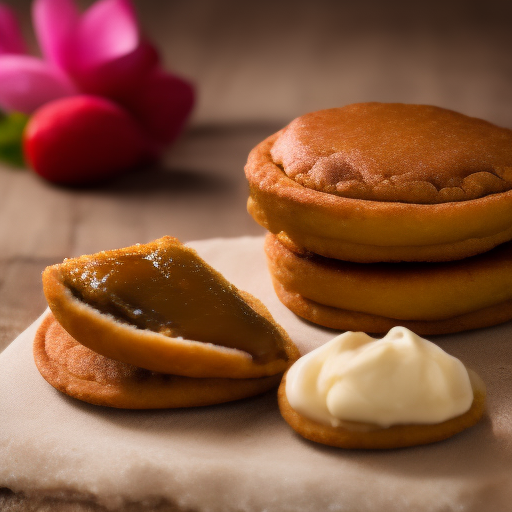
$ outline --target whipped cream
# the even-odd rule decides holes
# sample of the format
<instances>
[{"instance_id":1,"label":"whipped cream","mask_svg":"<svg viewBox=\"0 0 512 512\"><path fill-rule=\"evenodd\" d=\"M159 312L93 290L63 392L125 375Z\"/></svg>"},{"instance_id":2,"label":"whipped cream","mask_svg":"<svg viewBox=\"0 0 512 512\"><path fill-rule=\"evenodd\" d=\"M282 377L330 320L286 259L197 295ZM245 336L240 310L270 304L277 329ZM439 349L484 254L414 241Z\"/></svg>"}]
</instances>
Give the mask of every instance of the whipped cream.
<instances>
[{"instance_id":1,"label":"whipped cream","mask_svg":"<svg viewBox=\"0 0 512 512\"><path fill-rule=\"evenodd\" d=\"M473 399L473 393L468 373L462 362L437 346L403 327L394 327L384 338L377 340L361 332L346 332L301 358L289 369L286 380L286 396L291 407L303 416L327 425L338 426L345 420L375 424L381 427L388 427L395 424L435 424L460 415L470 409Z\"/></svg>"}]
</instances>

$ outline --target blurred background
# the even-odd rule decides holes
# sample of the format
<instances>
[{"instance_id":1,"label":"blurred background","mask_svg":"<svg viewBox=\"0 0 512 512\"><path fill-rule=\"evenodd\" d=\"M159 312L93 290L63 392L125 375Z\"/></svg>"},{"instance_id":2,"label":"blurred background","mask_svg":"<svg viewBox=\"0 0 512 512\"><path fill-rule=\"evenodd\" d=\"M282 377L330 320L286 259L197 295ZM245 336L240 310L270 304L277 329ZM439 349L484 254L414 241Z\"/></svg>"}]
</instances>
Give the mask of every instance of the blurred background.
<instances>
[{"instance_id":1,"label":"blurred background","mask_svg":"<svg viewBox=\"0 0 512 512\"><path fill-rule=\"evenodd\" d=\"M434 0L427 2L363 0L356 2L325 0L306 1L168 0L134 0L143 30L160 50L166 68L195 82L199 99L186 131L167 152L160 166L125 175L98 188L68 189L50 185L28 171L0 166L0 350L42 312L45 306L39 275L44 266L61 261L64 257L145 242L168 233L183 240L263 234L263 229L254 223L245 210L248 190L242 170L251 147L302 113L362 101L425 103L446 107L512 128L512 1L456 1ZM31 28L29 0L10 0L5 2L19 12L26 37L35 45ZM91 2L80 2L86 8Z\"/></svg>"},{"instance_id":2,"label":"blurred background","mask_svg":"<svg viewBox=\"0 0 512 512\"><path fill-rule=\"evenodd\" d=\"M218 0L133 0L144 30L160 49L167 67L192 79L199 87L199 100L192 124L198 126L234 123L275 122L278 126L305 112L360 101L391 101L435 104L511 126L512 112L512 2L504 0L477 1L473 0L434 0L427 2L363 0L356 1L314 0L260 0L256 1ZM30 0L11 0L7 3L22 13L27 34L30 38ZM80 1L85 8L93 2Z\"/></svg>"}]
</instances>

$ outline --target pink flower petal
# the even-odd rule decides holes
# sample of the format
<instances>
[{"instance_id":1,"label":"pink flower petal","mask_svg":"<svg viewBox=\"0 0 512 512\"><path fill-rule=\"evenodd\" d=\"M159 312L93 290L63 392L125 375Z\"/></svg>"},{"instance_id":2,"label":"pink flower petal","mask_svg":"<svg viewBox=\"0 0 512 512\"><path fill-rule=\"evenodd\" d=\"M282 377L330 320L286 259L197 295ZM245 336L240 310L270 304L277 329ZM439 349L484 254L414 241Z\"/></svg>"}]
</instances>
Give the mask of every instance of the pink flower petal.
<instances>
[{"instance_id":1,"label":"pink flower petal","mask_svg":"<svg viewBox=\"0 0 512 512\"><path fill-rule=\"evenodd\" d=\"M105 63L124 56L136 50L139 44L139 31L135 14L132 6L128 0L100 0L90 7L83 15L77 34L77 59L81 68L87 68L99 66Z\"/></svg>"},{"instance_id":2,"label":"pink flower petal","mask_svg":"<svg viewBox=\"0 0 512 512\"><path fill-rule=\"evenodd\" d=\"M11 54L22 54L26 53L26 48L21 31L14 13L9 7L4 4L0 4L0 55L8 53Z\"/></svg>"},{"instance_id":3,"label":"pink flower petal","mask_svg":"<svg viewBox=\"0 0 512 512\"><path fill-rule=\"evenodd\" d=\"M161 145L169 144L179 135L191 111L195 101L195 93L193 85L182 78L159 71L152 74L140 92L139 96L132 101L131 106L132 110L151 137Z\"/></svg>"},{"instance_id":4,"label":"pink flower petal","mask_svg":"<svg viewBox=\"0 0 512 512\"><path fill-rule=\"evenodd\" d=\"M38 107L47 102L58 98L75 94L76 90L67 77L58 70L53 68L43 61L34 57L13 55L0 56L0 107L8 111L19 111L29 114Z\"/></svg>"},{"instance_id":5,"label":"pink flower petal","mask_svg":"<svg viewBox=\"0 0 512 512\"><path fill-rule=\"evenodd\" d=\"M67 67L68 63L73 60L76 51L74 42L80 18L80 14L72 0L36 0L33 5L33 16L34 26L41 49L46 59L63 69Z\"/></svg>"},{"instance_id":6,"label":"pink flower petal","mask_svg":"<svg viewBox=\"0 0 512 512\"><path fill-rule=\"evenodd\" d=\"M158 54L152 45L142 40L135 50L123 56L103 63L95 67L80 68L77 62L71 73L72 77L82 91L90 94L101 95L122 102L124 98L134 96L143 84L147 76L157 64L159 59Z\"/></svg>"}]
</instances>

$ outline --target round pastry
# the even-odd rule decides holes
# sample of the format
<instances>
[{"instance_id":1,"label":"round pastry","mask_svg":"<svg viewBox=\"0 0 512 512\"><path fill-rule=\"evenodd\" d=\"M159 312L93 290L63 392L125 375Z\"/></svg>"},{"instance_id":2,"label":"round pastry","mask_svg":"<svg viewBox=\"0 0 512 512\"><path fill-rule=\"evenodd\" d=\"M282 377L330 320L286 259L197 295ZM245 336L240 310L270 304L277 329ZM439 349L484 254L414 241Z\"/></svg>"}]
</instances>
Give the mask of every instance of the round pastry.
<instances>
[{"instance_id":1,"label":"round pastry","mask_svg":"<svg viewBox=\"0 0 512 512\"><path fill-rule=\"evenodd\" d=\"M152 371L189 377L254 378L282 373L299 355L298 350L285 332L273 319L264 305L250 294L240 291L201 259L196 252L170 237L164 237L151 243L69 259L60 264L46 268L43 274L43 289L50 308L58 321L79 343L106 357Z\"/></svg>"},{"instance_id":2,"label":"round pastry","mask_svg":"<svg viewBox=\"0 0 512 512\"><path fill-rule=\"evenodd\" d=\"M50 313L43 321L36 334L34 342L34 357L36 365L44 379L58 390L74 398L96 405L132 409L147 409L189 407L211 405L240 399L262 393L278 385L281 375L251 379L236 379L210 378L200 379L157 373L113 360L100 355L80 344L68 334Z\"/></svg>"},{"instance_id":3,"label":"round pastry","mask_svg":"<svg viewBox=\"0 0 512 512\"><path fill-rule=\"evenodd\" d=\"M431 263L375 263L371 265L341 261L314 255L297 254L287 248L274 235L268 234L265 243L267 259L275 290L281 301L296 314L314 323L340 330L362 330L366 332L385 332L395 325L402 325L420 334L442 334L495 325L512 319L512 242L505 243L486 253L459 261Z\"/></svg>"},{"instance_id":4,"label":"round pastry","mask_svg":"<svg viewBox=\"0 0 512 512\"><path fill-rule=\"evenodd\" d=\"M512 131L445 109L423 105L364 103L311 113L298 118L254 148L244 169L250 186L248 209L257 222L276 235L291 248L343 260L360 262L399 261L450 261L478 254L512 238Z\"/></svg>"},{"instance_id":5,"label":"round pastry","mask_svg":"<svg viewBox=\"0 0 512 512\"><path fill-rule=\"evenodd\" d=\"M382 340L375 340L363 333L347 332L299 359L285 374L278 391L279 408L285 421L302 436L312 441L340 448L384 449L399 448L430 443L446 439L477 423L484 413L486 392L484 383L476 373L466 369L460 361L426 340L401 327L395 327Z\"/></svg>"}]
</instances>

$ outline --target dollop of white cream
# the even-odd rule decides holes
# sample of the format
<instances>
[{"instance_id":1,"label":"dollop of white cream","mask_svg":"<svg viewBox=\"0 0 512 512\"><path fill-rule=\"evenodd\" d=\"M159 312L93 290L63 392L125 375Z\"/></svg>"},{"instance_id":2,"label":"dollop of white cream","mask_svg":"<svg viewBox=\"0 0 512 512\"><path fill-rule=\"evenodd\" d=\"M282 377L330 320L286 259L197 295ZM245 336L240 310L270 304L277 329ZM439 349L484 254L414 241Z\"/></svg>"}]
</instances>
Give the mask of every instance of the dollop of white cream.
<instances>
[{"instance_id":1,"label":"dollop of white cream","mask_svg":"<svg viewBox=\"0 0 512 512\"><path fill-rule=\"evenodd\" d=\"M394 327L384 338L377 340L361 332L346 332L301 358L289 369L286 380L286 393L289 405L301 415L326 425L339 426L341 421L352 421L368 423L386 427L396 424L435 424L460 415L470 409L473 399L473 393L468 373L462 362L437 346L403 327Z\"/></svg>"}]
</instances>

